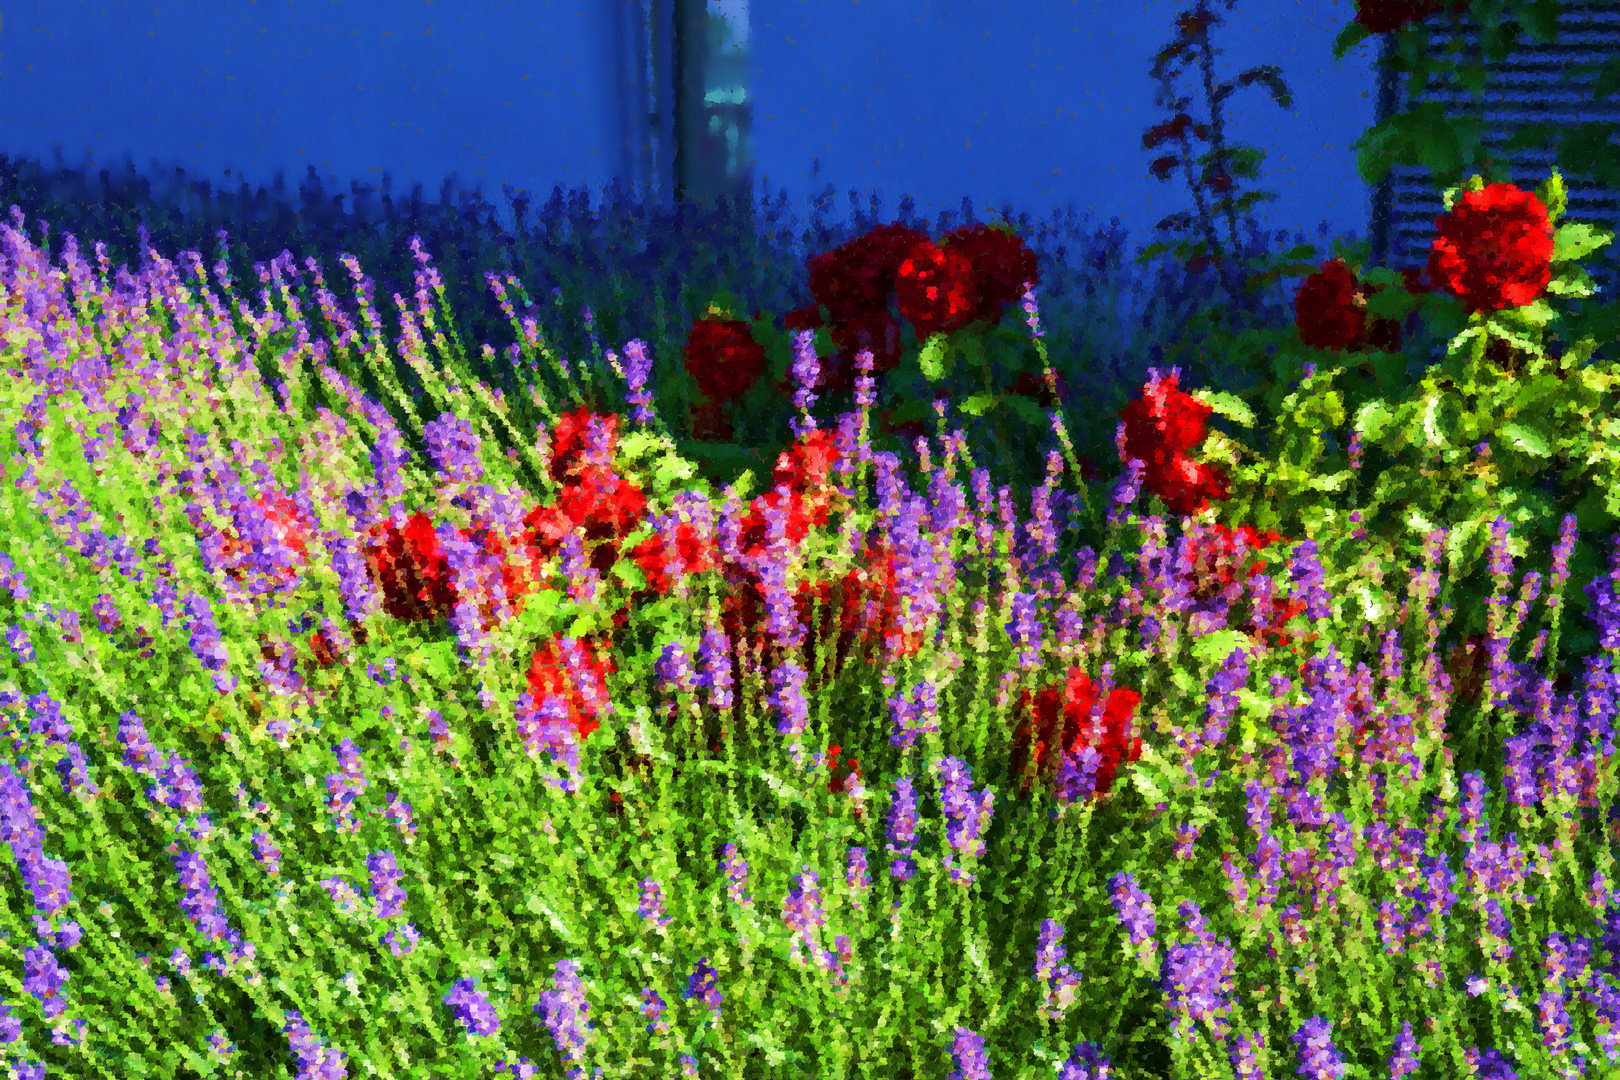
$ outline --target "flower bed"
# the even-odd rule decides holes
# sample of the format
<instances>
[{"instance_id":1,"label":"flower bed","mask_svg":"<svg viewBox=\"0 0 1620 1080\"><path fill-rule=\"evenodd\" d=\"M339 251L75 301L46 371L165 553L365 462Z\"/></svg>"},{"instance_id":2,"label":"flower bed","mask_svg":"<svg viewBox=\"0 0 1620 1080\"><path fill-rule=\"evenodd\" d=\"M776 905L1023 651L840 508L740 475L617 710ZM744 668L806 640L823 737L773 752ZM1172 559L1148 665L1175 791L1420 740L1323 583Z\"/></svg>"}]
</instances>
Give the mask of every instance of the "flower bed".
<instances>
[{"instance_id":1,"label":"flower bed","mask_svg":"<svg viewBox=\"0 0 1620 1080\"><path fill-rule=\"evenodd\" d=\"M18 1075L424 1076L1045 1077L1600 1075L1620 1060L1620 907L1612 887L1620 830L1612 723L1620 629L1607 483L1614 370L1589 362L1605 324L1570 317L1566 353L1547 348L1548 297L1583 294L1575 259L1603 242L1563 214L1557 174L1532 193L1475 176L1455 189L1424 268L1367 269L1350 244L1307 266L1285 328L1238 316L1173 340L1100 416L1112 438L1077 448L1065 420L1074 390L1046 345L1079 340L1088 315L1036 301L1043 263L1005 222L939 231L880 224L807 257L812 305L766 314L725 291L703 301L675 347L629 337L587 396L491 275L532 371L552 363L573 394L499 393L471 375L428 303L428 254L397 345L420 395L369 351L383 405L292 305L257 312L156 260L142 274L173 326L68 251L60 274L17 226L0 232L0 387L8 542L0 553L0 835L9 849L0 936L0 1049ZM1267 358L1272 375L1240 395L1156 361L1220 347ZM1398 349L1419 315L1452 343L1415 381ZM1236 301L1237 247L1190 253ZM1235 174L1216 149L1205 186L1230 197ZM1189 42L1208 30L1203 9L1177 22ZM1171 121L1152 138L1183 140L1203 125Z\"/></svg>"}]
</instances>

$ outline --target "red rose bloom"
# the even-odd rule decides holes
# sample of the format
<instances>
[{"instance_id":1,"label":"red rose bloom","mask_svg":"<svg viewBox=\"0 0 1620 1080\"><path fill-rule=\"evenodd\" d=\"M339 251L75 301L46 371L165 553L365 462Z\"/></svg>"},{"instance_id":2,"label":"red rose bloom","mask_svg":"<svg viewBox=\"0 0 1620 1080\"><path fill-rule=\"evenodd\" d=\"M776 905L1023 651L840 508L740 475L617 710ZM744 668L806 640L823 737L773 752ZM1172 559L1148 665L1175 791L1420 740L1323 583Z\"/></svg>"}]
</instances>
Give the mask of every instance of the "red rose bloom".
<instances>
[{"instance_id":1,"label":"red rose bloom","mask_svg":"<svg viewBox=\"0 0 1620 1080\"><path fill-rule=\"evenodd\" d=\"M895 280L895 293L901 316L913 324L919 340L924 340L936 332L948 332L960 329L973 320L980 302L973 265L960 250L939 247L925 240L914 246L900 264Z\"/></svg>"},{"instance_id":2,"label":"red rose bloom","mask_svg":"<svg viewBox=\"0 0 1620 1080\"><path fill-rule=\"evenodd\" d=\"M1397 31L1411 24L1422 21L1445 9L1460 11L1468 7L1468 0L1356 0L1355 20L1372 33L1381 33Z\"/></svg>"},{"instance_id":3,"label":"red rose bloom","mask_svg":"<svg viewBox=\"0 0 1620 1080\"><path fill-rule=\"evenodd\" d=\"M1357 287L1356 276L1341 259L1333 259L1323 263L1320 270L1308 276L1297 291L1294 305L1296 326L1302 342L1316 348L1335 350L1348 350L1362 337L1365 327L1365 302Z\"/></svg>"},{"instance_id":4,"label":"red rose bloom","mask_svg":"<svg viewBox=\"0 0 1620 1080\"><path fill-rule=\"evenodd\" d=\"M1203 426L1213 411L1211 407L1176 389L1179 376L1173 373L1144 388L1144 397L1129 402L1120 416L1125 424L1125 452L1128 457L1152 463L1165 450L1180 454L1194 449L1203 438Z\"/></svg>"},{"instance_id":5,"label":"red rose bloom","mask_svg":"<svg viewBox=\"0 0 1620 1080\"><path fill-rule=\"evenodd\" d=\"M733 401L747 391L764 373L766 361L765 350L753 338L749 325L744 321L703 318L693 324L685 348L685 365L706 398L716 402Z\"/></svg>"},{"instance_id":6,"label":"red rose bloom","mask_svg":"<svg viewBox=\"0 0 1620 1080\"><path fill-rule=\"evenodd\" d=\"M1040 281L1036 257L1018 237L988 225L980 224L971 228L954 230L944 236L944 243L967 257L974 269L979 300L972 319L994 325L999 323L1006 305L1022 300L1025 284L1038 285Z\"/></svg>"},{"instance_id":7,"label":"red rose bloom","mask_svg":"<svg viewBox=\"0 0 1620 1080\"><path fill-rule=\"evenodd\" d=\"M1070 667L1063 686L1049 686L1033 697L1027 689L1022 695L1021 719L1014 731L1010 765L1014 776L1021 777L1032 755L1037 778L1050 783L1056 780L1061 754L1076 754L1089 745L1095 747L1102 759L1094 776L1094 794L1101 795L1110 792L1119 761L1139 759L1143 740L1137 734L1127 743L1126 732L1142 696L1129 688L1115 687L1106 702L1096 733L1091 730L1091 711L1098 697L1097 689L1080 667ZM1029 784L1021 778L1021 795L1028 794Z\"/></svg>"},{"instance_id":8,"label":"red rose bloom","mask_svg":"<svg viewBox=\"0 0 1620 1080\"><path fill-rule=\"evenodd\" d=\"M835 322L843 322L886 308L894 289L896 272L901 261L914 245L927 239L926 235L897 223L877 227L829 252L812 256L809 261L809 280L811 292L821 306L825 307Z\"/></svg>"},{"instance_id":9,"label":"red rose bloom","mask_svg":"<svg viewBox=\"0 0 1620 1080\"><path fill-rule=\"evenodd\" d=\"M620 418L616 413L593 414L582 406L558 418L551 435L549 475L555 483L561 484L578 475L582 466L589 465L611 469L616 449ZM605 437L605 453L593 458L587 453L594 431L597 438Z\"/></svg>"},{"instance_id":10,"label":"red rose bloom","mask_svg":"<svg viewBox=\"0 0 1620 1080\"><path fill-rule=\"evenodd\" d=\"M1512 184L1489 184L1479 191L1461 191L1450 212L1435 219L1437 235L1432 244L1427 274L1435 285L1462 300L1470 314L1528 305L1541 295L1551 278L1550 261L1555 243L1547 209L1533 192L1522 191Z\"/></svg>"}]
</instances>

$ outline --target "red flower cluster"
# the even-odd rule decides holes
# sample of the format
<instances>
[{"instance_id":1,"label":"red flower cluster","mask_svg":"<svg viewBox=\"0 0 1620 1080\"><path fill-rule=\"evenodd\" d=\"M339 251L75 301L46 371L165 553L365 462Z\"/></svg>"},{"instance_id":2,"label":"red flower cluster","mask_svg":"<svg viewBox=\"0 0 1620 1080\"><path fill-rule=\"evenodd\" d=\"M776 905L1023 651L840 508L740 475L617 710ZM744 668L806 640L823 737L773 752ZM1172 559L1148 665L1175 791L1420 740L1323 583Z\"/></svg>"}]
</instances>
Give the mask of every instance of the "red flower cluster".
<instances>
[{"instance_id":1,"label":"red flower cluster","mask_svg":"<svg viewBox=\"0 0 1620 1080\"><path fill-rule=\"evenodd\" d=\"M1342 260L1334 259L1323 263L1320 270L1307 276L1295 298L1295 324L1302 342L1316 348L1358 352L1368 348L1389 352L1398 351L1401 345L1400 325L1394 319L1374 319L1369 329L1365 298L1382 290L1382 286L1369 286L1358 282L1356 276Z\"/></svg>"},{"instance_id":2,"label":"red flower cluster","mask_svg":"<svg viewBox=\"0 0 1620 1080\"><path fill-rule=\"evenodd\" d=\"M1183 537L1184 548L1194 568L1193 598L1200 602L1210 600L1233 581L1235 569L1232 564L1236 536L1241 536L1248 550L1254 551L1281 541L1284 537L1274 532L1259 534L1250 526L1242 525L1235 531L1217 523L1214 527L1213 540L1208 544L1195 545L1190 535ZM1289 634L1276 628L1304 611L1306 605L1301 601L1287 601L1272 596L1269 602L1272 612L1266 634L1279 646L1286 645L1290 639ZM1253 636L1257 633L1255 616L1234 626ZM1245 577L1252 577L1264 570L1267 564L1263 559L1256 559L1249 567Z\"/></svg>"},{"instance_id":3,"label":"red flower cluster","mask_svg":"<svg viewBox=\"0 0 1620 1080\"><path fill-rule=\"evenodd\" d=\"M995 325L1007 305L1022 298L1024 282L1040 283L1036 258L1020 239L998 228L982 224L949 231L937 245L922 233L896 223L879 226L829 252L809 258L809 287L818 304L790 312L783 321L790 331L826 327L841 351L826 364L821 383L830 392L848 391L854 387L856 354L865 348L874 352L873 377L895 369L900 359L900 318L911 322L919 339L979 322ZM892 298L901 314L899 320L889 311Z\"/></svg>"},{"instance_id":4,"label":"red flower cluster","mask_svg":"<svg viewBox=\"0 0 1620 1080\"><path fill-rule=\"evenodd\" d=\"M263 515L278 540L306 562L308 555L306 547L308 534L299 518L295 504L280 491L267 495L261 495L255 501L255 506ZM227 528L222 535L220 551L227 575L240 583L244 576L246 545L232 528ZM278 574L284 586L297 580L298 571L292 567L281 567Z\"/></svg>"},{"instance_id":5,"label":"red flower cluster","mask_svg":"<svg viewBox=\"0 0 1620 1080\"><path fill-rule=\"evenodd\" d=\"M1522 191L1510 183L1486 184L1481 191L1461 191L1448 214L1436 218L1437 235L1432 244L1428 267L1429 278L1436 286L1461 299L1470 314L1495 311L1532 304L1543 292L1551 279L1550 262L1555 242L1547 208L1533 192Z\"/></svg>"},{"instance_id":6,"label":"red flower cluster","mask_svg":"<svg viewBox=\"0 0 1620 1080\"><path fill-rule=\"evenodd\" d=\"M1396 32L1413 23L1422 21L1442 11L1460 12L1468 8L1470 0L1356 0L1355 20L1372 33Z\"/></svg>"},{"instance_id":7,"label":"red flower cluster","mask_svg":"<svg viewBox=\"0 0 1620 1080\"><path fill-rule=\"evenodd\" d=\"M553 586L546 565L572 530L584 531L590 565L604 574L613 567L629 534L641 525L648 503L639 488L613 471L619 417L592 416L583 408L561 417L554 430L549 474L562 488L551 505L533 507L510 536L480 521L456 534L503 558L502 579L512 611L521 614L528 593ZM403 522L380 522L368 531L364 553L369 574L383 594L385 612L401 621L418 623L450 618L459 599L447 558L428 513L418 512ZM548 694L563 697L581 742L600 726L595 702L606 697L606 674L614 670L612 634L625 625L629 609L651 595L668 594L674 583L673 561L662 536L651 536L626 553L646 574L650 588L633 594L613 616L613 631L585 642L583 687L570 678L558 639L543 642L532 656L526 681L537 706ZM816 431L779 456L771 491L754 499L741 525L740 544L745 553L758 555L766 544L768 516L785 503L791 539L801 540L811 526L825 525L834 495L828 480L839 457L832 432ZM758 577L723 560L714 537L702 543L693 525L678 523L673 547L687 575L722 568L734 590L725 596L723 624L731 639L734 686L740 681L739 656L742 635L763 638L764 605ZM878 634L897 635L893 563L887 554L866 564L878 569L852 571L836 586L842 614L838 669L852 649L857 635L865 643ZM279 515L284 542L307 560L304 529L283 495L275 493L259 498L260 508ZM324 669L342 661L322 630L310 644L315 663ZM812 589L827 597L828 582L802 582L799 589L800 615L806 618ZM495 628L493 597L476 597L485 632ZM866 591L877 592L882 615L868 624ZM228 530L224 542L233 561L243 542ZM832 790L840 792L857 763L851 762ZM357 641L365 643L364 627L350 619ZM275 660L267 637L260 642L266 660ZM907 641L913 653L920 645L920 633ZM789 489L786 498L773 489L779 484ZM720 752L720 744L710 741L710 753Z\"/></svg>"},{"instance_id":8,"label":"red flower cluster","mask_svg":"<svg viewBox=\"0 0 1620 1080\"><path fill-rule=\"evenodd\" d=\"M1028 797L1030 782L1024 774L1033 752L1035 777L1051 784L1056 781L1059 757L1064 753L1075 754L1092 744L1102 757L1095 775L1095 795L1100 796L1109 793L1120 760L1137 761L1143 744L1139 735L1128 734L1141 694L1127 688L1114 687L1102 712L1100 731L1093 743L1090 716L1099 695L1086 674L1078 667L1070 667L1063 691L1061 731L1059 721L1059 687L1049 686L1033 697L1027 690L1022 693L1021 719L1013 734L1011 765L1013 775L1021 777L1020 797Z\"/></svg>"},{"instance_id":9,"label":"red flower cluster","mask_svg":"<svg viewBox=\"0 0 1620 1080\"><path fill-rule=\"evenodd\" d=\"M684 349L686 370L691 374L710 403L728 403L740 397L763 375L766 363L765 350L754 340L749 324L741 320L702 318L693 324Z\"/></svg>"},{"instance_id":10,"label":"red flower cluster","mask_svg":"<svg viewBox=\"0 0 1620 1080\"><path fill-rule=\"evenodd\" d=\"M1121 415L1125 426L1124 457L1146 462L1144 485L1163 500L1172 513L1184 516L1199 512L1209 499L1226 499L1230 480L1222 469L1193 462L1186 455L1203 441L1204 425L1213 409L1176 389L1179 376L1173 373L1144 387L1144 397L1130 402Z\"/></svg>"},{"instance_id":11,"label":"red flower cluster","mask_svg":"<svg viewBox=\"0 0 1620 1080\"><path fill-rule=\"evenodd\" d=\"M1492 184L1477 192L1462 191L1450 212L1436 219L1436 233L1426 270L1434 285L1463 300L1469 313L1494 311L1531 304L1549 283L1553 236L1547 209L1534 194L1507 184ZM1295 297L1295 324L1302 342L1313 347L1355 353L1370 348L1395 353L1401 346L1400 324L1391 319L1367 319L1366 296L1380 292L1383 286L1366 286L1343 261L1334 258L1306 278ZM1407 291L1425 294L1433 289L1420 283L1414 267L1401 270Z\"/></svg>"}]
</instances>

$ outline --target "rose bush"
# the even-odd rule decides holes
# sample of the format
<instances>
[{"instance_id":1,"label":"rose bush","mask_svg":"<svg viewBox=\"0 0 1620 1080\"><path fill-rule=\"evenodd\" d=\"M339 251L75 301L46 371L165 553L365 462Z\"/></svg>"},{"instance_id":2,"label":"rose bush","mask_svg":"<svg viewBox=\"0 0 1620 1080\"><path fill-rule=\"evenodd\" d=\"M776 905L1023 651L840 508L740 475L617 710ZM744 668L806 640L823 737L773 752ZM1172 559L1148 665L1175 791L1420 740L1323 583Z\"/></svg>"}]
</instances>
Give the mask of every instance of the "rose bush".
<instances>
[{"instance_id":1,"label":"rose bush","mask_svg":"<svg viewBox=\"0 0 1620 1080\"><path fill-rule=\"evenodd\" d=\"M1091 714L1099 696L1089 677L1079 667L1071 667L1062 686L1049 686L1034 694L1027 690L1022 693L1020 716L1012 736L1011 775L1020 778L1020 798L1028 798L1033 777L1057 785L1061 759L1068 758L1072 769L1075 756L1090 746L1100 755L1093 779L1093 790L1098 797L1109 794L1120 761L1135 761L1141 756L1142 742L1139 734L1132 734L1133 715L1142 695L1125 687L1113 687L1101 712L1100 729L1092 732ZM1072 782L1059 788L1070 799L1078 796Z\"/></svg>"},{"instance_id":2,"label":"rose bush","mask_svg":"<svg viewBox=\"0 0 1620 1080\"><path fill-rule=\"evenodd\" d=\"M1613 308L1587 304L1578 314L1552 307L1549 297L1590 297L1590 280L1573 262L1612 238L1583 224L1557 224L1565 203L1558 170L1534 193L1476 176L1462 189L1447 191L1426 267L1365 271L1365 245L1335 244L1337 259L1302 262L1309 245L1286 252L1248 283L1306 271L1290 332L1212 330L1203 348L1271 364L1267 379L1236 395L1204 394L1220 413L1264 437L1265 451L1241 449L1217 432L1206 457L1232 464L1232 518L1323 541L1337 528L1338 547L1322 553L1328 564L1366 551L1365 536L1375 536L1378 557L1416 562L1422 537L1436 523L1451 523L1452 600L1459 619L1446 640L1485 629L1491 583L1483 565L1486 521L1505 510L1514 526L1513 549L1542 572L1564 515L1573 513L1584 537L1571 560L1568 593L1583 610L1591 602L1587 588L1601 565L1594 546L1614 525L1612 429L1589 419L1613 414L1611 369L1577 367L1617 333ZM1375 183L1391 162L1422 160L1438 176L1460 172L1465 160L1433 149L1435 131L1469 124L1433 106L1417 106L1386 121L1357 143L1362 179ZM1373 31L1396 31L1397 63L1410 73L1445 64L1422 53L1418 21L1465 4L1364 3L1334 46L1337 56ZM1445 360L1414 380L1401 348L1419 318L1442 339L1455 338ZM1598 644L1584 627L1560 641L1555 612L1549 659L1562 675ZM1217 102L1236 87L1219 84L1209 125L1184 117L1149 134L1161 140L1186 134L1219 137ZM1196 18L1182 24L1183 38L1168 52L1185 52L1208 23ZM1531 12L1522 25L1545 40L1555 27ZM1485 22L1485 50L1501 47L1502 27ZM1546 335L1560 326L1573 345L1547 348ZM1345 499L1357 476L1368 506ZM1613 69L1598 82L1600 95L1620 84ZM1319 439L1334 431L1339 449L1329 455ZM1197 258L1204 251L1184 244L1177 253ZM1208 233L1209 211L1200 201L1199 212Z\"/></svg>"},{"instance_id":3,"label":"rose bush","mask_svg":"<svg viewBox=\"0 0 1620 1080\"><path fill-rule=\"evenodd\" d=\"M998 326L1006 309L1040 281L1037 256L1006 226L981 224L949 231L937 243L924 234L896 223L878 226L832 250L809 257L809 284L817 303L788 313L783 320L787 332L812 331L821 362L815 389L838 412L848 411L856 377L855 357L868 349L882 396L874 436L917 437L934 419L925 387L951 376L960 361L963 375L982 389L956 403L968 417L1016 416L1023 425L1047 427L1049 409L1068 385L1044 389L1031 365L1028 338L1016 329ZM721 292L694 326L687 341L687 367L703 396L690 413L690 432L701 444L690 449L702 464L736 466L746 458L733 415L764 415L765 406L783 401L792 390L790 345L771 321L755 314L751 336L743 336L746 324L734 317L736 298ZM1004 439L996 428L997 450L1015 453L1022 440ZM933 386L932 398L952 398L944 386ZM728 377L710 373L726 365Z\"/></svg>"},{"instance_id":4,"label":"rose bush","mask_svg":"<svg viewBox=\"0 0 1620 1080\"><path fill-rule=\"evenodd\" d=\"M562 700L576 743L583 744L601 724L595 702L605 699L605 675L618 670L614 658L632 612L672 590L677 577L723 568L726 587L724 625L732 643L730 655L734 685L741 685L740 657L744 638L779 656L760 624L764 616L763 589L754 571L723 559L713 536L702 540L691 522L677 522L671 544L648 529L648 503L637 485L614 474L618 416L577 411L562 417L554 431L548 471L561 486L554 501L529 509L518 528L502 531L475 519L470 528L453 528L452 535L502 559L499 578L509 616L521 616L528 595L557 587L554 559L569 532L582 536L587 564L605 577L624 558L641 572L645 588L631 579L604 607L611 610L611 625L574 643L553 635L537 643L524 674L532 705L520 718L520 730L536 734L535 711L548 695ZM444 625L464 598L476 607L483 632L497 628L497 601L492 594L461 596L438 528L425 510L405 518L381 521L368 528L363 549L367 570L389 616L408 624ZM830 432L811 432L778 458L772 490L752 501L740 529L739 548L745 565L764 551L769 516L780 506L788 510L790 542L802 543L812 525L824 525L835 501L828 477L839 456ZM824 687L859 651L894 637L893 559L885 555L877 586L881 615L869 620L866 593L873 591L864 572L853 572L835 584L835 604L824 609L820 631L828 635L831 612L840 610L836 658L816 683ZM306 564L305 527L282 494L259 496L257 507L286 505L281 540ZM318 670L348 661L347 650L335 647L329 622L311 641L310 660ZM267 663L291 674L301 657L261 634L261 651ZM230 568L244 562L245 543L230 529L221 540ZM814 591L827 598L829 582L806 582L798 588L801 619ZM849 762L834 777L828 790L838 794L858 773L858 762ZM723 732L705 741L711 756L722 752ZM632 772L649 764L632 753L622 758ZM363 623L350 619L350 627L361 644L367 639ZM805 643L813 671L818 639L813 636ZM608 810L622 813L621 797L614 791ZM296 583L296 570L283 567L283 581ZM740 722L744 703L738 694L733 718ZM921 635L908 638L914 652Z\"/></svg>"}]
</instances>

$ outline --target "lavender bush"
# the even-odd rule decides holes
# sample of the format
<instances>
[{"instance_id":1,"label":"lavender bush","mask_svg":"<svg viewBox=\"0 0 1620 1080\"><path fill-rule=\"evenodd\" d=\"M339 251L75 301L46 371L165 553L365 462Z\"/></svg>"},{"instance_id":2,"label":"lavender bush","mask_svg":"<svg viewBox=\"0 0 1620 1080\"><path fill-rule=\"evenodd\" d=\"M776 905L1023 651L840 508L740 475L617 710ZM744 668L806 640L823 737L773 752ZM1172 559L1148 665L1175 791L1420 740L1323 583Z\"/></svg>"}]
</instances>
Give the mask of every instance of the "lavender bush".
<instances>
[{"instance_id":1,"label":"lavender bush","mask_svg":"<svg viewBox=\"0 0 1620 1080\"><path fill-rule=\"evenodd\" d=\"M720 709L713 591L697 587L655 627L656 671L621 657L596 734L535 749L530 723L555 734L561 702L528 697L521 678L538 629L571 640L567 624L425 630L380 611L356 544L378 512L441 508L452 472L470 503L500 520L538 500L494 433L535 430L526 402L494 399L435 329L427 250L394 348L423 381L420 397L399 386L364 275L359 320L315 290L329 323L355 330L348 346L316 337L273 260L256 308L201 270L195 252L96 277L69 237L58 269L30 241L17 209L0 237L6 539L0 569L1 835L11 850L0 912L0 1051L23 1077L627 1076L977 1078L1605 1076L1620 1063L1620 902L1613 896L1616 786L1612 722L1620 614L1609 577L1592 598L1602 646L1569 696L1507 655L1541 590L1529 580L1493 648L1489 700L1463 710L1438 662L1437 564L1365 568L1382 624L1347 625L1307 541L1244 589L1302 597L1317 637L1304 655L1252 647L1225 625L1231 599L1194 609L1177 525L1138 499L1131 469L1112 487L1106 535L1062 560L1041 486L1021 516L1002 475L955 481L953 446L922 486L917 462L876 455L885 531L917 538L910 603L926 639L918 655L851 669L822 695L805 695L799 665L743 670L744 726L721 759L673 768L679 736L658 714ZM1020 801L1007 750L1019 691L1046 685L1071 667L1141 692L1143 751L1104 798L1091 798L1096 758L1067 759L1060 789ZM1135 284L1063 279L1070 301L1025 305L1072 371L1098 346L1097 311L1167 334L1118 302ZM350 616L370 632L325 678L259 659L259 635L279 643ZM1501 789L1450 767L1482 709L1509 709L1524 722L1503 747ZM247 509L274 484L320 525L306 569ZM421 425L416 456L392 412L325 360L346 347ZM717 534L735 526L734 490L700 479L654 509L706 507ZM834 742L866 765L853 791L830 793L823 755ZM234 522L250 543L240 584L222 572L216 528ZM628 744L653 762L641 781L610 768L609 749ZM1546 613L1559 618L1564 555L1555 551ZM651 345L655 406L670 335ZM610 340L627 340L638 309L622 304ZM544 348L525 330L518 352L538 372ZM1512 560L1499 555L1498 598L1508 603ZM848 418L837 418L847 458L859 451ZM623 819L603 813L609 791L624 793ZM472 573L465 550L449 545L457 575Z\"/></svg>"}]
</instances>

